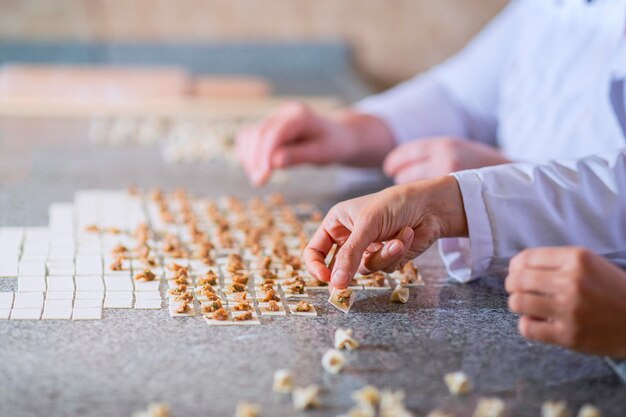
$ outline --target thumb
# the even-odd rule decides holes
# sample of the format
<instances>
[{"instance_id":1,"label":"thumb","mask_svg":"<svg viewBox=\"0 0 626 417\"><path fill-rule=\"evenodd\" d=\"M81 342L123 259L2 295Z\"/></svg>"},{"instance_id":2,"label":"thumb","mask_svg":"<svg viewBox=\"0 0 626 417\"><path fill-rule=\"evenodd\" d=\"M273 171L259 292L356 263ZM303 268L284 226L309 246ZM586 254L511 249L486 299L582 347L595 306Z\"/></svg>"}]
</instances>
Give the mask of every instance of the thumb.
<instances>
[{"instance_id":1,"label":"thumb","mask_svg":"<svg viewBox=\"0 0 626 417\"><path fill-rule=\"evenodd\" d=\"M345 288L356 273L361 261L363 255L368 246L374 241L373 228L366 222L358 222L355 226L347 240L338 250L335 259L331 276L331 283L334 287Z\"/></svg>"}]
</instances>

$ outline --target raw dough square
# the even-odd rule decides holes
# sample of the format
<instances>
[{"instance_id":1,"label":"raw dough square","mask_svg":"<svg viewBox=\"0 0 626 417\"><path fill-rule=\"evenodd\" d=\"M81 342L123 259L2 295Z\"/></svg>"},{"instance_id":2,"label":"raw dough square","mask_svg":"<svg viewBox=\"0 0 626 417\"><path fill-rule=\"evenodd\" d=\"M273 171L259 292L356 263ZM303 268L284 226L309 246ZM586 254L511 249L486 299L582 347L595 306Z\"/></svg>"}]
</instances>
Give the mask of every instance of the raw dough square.
<instances>
[{"instance_id":1,"label":"raw dough square","mask_svg":"<svg viewBox=\"0 0 626 417\"><path fill-rule=\"evenodd\" d=\"M46 279L44 274L40 276L18 276L18 292L46 292Z\"/></svg>"},{"instance_id":2,"label":"raw dough square","mask_svg":"<svg viewBox=\"0 0 626 417\"><path fill-rule=\"evenodd\" d=\"M47 288L48 292L72 291L73 292L75 288L73 276L69 275L61 275L57 276L47 276Z\"/></svg>"},{"instance_id":3,"label":"raw dough square","mask_svg":"<svg viewBox=\"0 0 626 417\"><path fill-rule=\"evenodd\" d=\"M18 276L18 267L19 263L18 260L19 255L15 254L17 256L13 257L4 256L0 257L0 277L14 277Z\"/></svg>"},{"instance_id":4,"label":"raw dough square","mask_svg":"<svg viewBox=\"0 0 626 417\"><path fill-rule=\"evenodd\" d=\"M12 292L0 292L0 308L9 308L9 310L12 306L14 297L14 293Z\"/></svg>"},{"instance_id":5,"label":"raw dough square","mask_svg":"<svg viewBox=\"0 0 626 417\"><path fill-rule=\"evenodd\" d=\"M75 273L75 269L74 264L56 263L48 263L47 269L48 271L48 276L65 275L69 275L73 276Z\"/></svg>"},{"instance_id":6,"label":"raw dough square","mask_svg":"<svg viewBox=\"0 0 626 417\"><path fill-rule=\"evenodd\" d=\"M295 293L293 292L288 288L283 288L283 291L286 298L307 298L310 296L309 295L306 291L302 294Z\"/></svg>"},{"instance_id":7,"label":"raw dough square","mask_svg":"<svg viewBox=\"0 0 626 417\"><path fill-rule=\"evenodd\" d=\"M85 275L81 276L75 276L76 291L104 291L104 283L101 276Z\"/></svg>"},{"instance_id":8,"label":"raw dough square","mask_svg":"<svg viewBox=\"0 0 626 417\"><path fill-rule=\"evenodd\" d=\"M52 292L50 291L46 293L46 299L49 300L55 300L66 299L73 300L75 295L73 291L56 291Z\"/></svg>"},{"instance_id":9,"label":"raw dough square","mask_svg":"<svg viewBox=\"0 0 626 417\"><path fill-rule=\"evenodd\" d=\"M104 302L104 309L131 309L133 305L132 293L129 297L125 298L111 298L107 295Z\"/></svg>"},{"instance_id":10,"label":"raw dough square","mask_svg":"<svg viewBox=\"0 0 626 417\"><path fill-rule=\"evenodd\" d=\"M45 320L51 319L55 319L70 320L72 316L72 308L53 308L45 307L41 318Z\"/></svg>"},{"instance_id":11,"label":"raw dough square","mask_svg":"<svg viewBox=\"0 0 626 417\"><path fill-rule=\"evenodd\" d=\"M336 288L334 288L328 300L328 302L341 311L347 314L352 306L356 298L356 291L352 290L352 292L350 296L348 305L347 307L339 303L336 298L338 293L343 290L341 290Z\"/></svg>"},{"instance_id":12,"label":"raw dough square","mask_svg":"<svg viewBox=\"0 0 626 417\"><path fill-rule=\"evenodd\" d=\"M162 300L158 299L137 299L134 308L137 309L161 309L162 305Z\"/></svg>"},{"instance_id":13,"label":"raw dough square","mask_svg":"<svg viewBox=\"0 0 626 417\"><path fill-rule=\"evenodd\" d=\"M185 313L177 313L176 310L179 306L175 303L170 302L169 306L168 307L169 313L171 317L191 317L196 315L195 308L193 304L189 304L190 310L189 312Z\"/></svg>"},{"instance_id":14,"label":"raw dough square","mask_svg":"<svg viewBox=\"0 0 626 417\"><path fill-rule=\"evenodd\" d=\"M107 291L133 291L134 286L129 274L125 276L104 276L105 287Z\"/></svg>"},{"instance_id":15,"label":"raw dough square","mask_svg":"<svg viewBox=\"0 0 626 417\"><path fill-rule=\"evenodd\" d=\"M84 308L73 308L72 320L100 320L102 317L102 307Z\"/></svg>"},{"instance_id":16,"label":"raw dough square","mask_svg":"<svg viewBox=\"0 0 626 417\"><path fill-rule=\"evenodd\" d=\"M46 276L46 267L45 262L20 262L19 267L19 276Z\"/></svg>"},{"instance_id":17,"label":"raw dough square","mask_svg":"<svg viewBox=\"0 0 626 417\"><path fill-rule=\"evenodd\" d=\"M160 286L160 281L158 278L154 280L146 282L136 281L134 281L135 289L136 293L138 291L158 291Z\"/></svg>"},{"instance_id":18,"label":"raw dough square","mask_svg":"<svg viewBox=\"0 0 626 417\"><path fill-rule=\"evenodd\" d=\"M317 317L317 312L314 306L312 306L312 311L304 312L300 312L296 311L296 305L294 304L289 304L289 309L291 313L291 315L295 316L310 317Z\"/></svg>"},{"instance_id":19,"label":"raw dough square","mask_svg":"<svg viewBox=\"0 0 626 417\"><path fill-rule=\"evenodd\" d=\"M10 319L15 320L39 320L41 316L42 308L13 308Z\"/></svg>"},{"instance_id":20,"label":"raw dough square","mask_svg":"<svg viewBox=\"0 0 626 417\"><path fill-rule=\"evenodd\" d=\"M102 300L100 299L76 299L74 302L74 309L85 309L101 307L102 305Z\"/></svg>"},{"instance_id":21,"label":"raw dough square","mask_svg":"<svg viewBox=\"0 0 626 417\"><path fill-rule=\"evenodd\" d=\"M104 297L104 292L102 291L77 291L75 294L75 299L77 300L81 299L86 300L97 300L102 301Z\"/></svg>"},{"instance_id":22,"label":"raw dough square","mask_svg":"<svg viewBox=\"0 0 626 417\"><path fill-rule=\"evenodd\" d=\"M282 304L279 304L280 310L278 311L273 311L269 310L267 306L263 306L259 305L259 309L262 316L286 316L286 312ZM262 303L265 304L267 303Z\"/></svg>"},{"instance_id":23,"label":"raw dough square","mask_svg":"<svg viewBox=\"0 0 626 417\"><path fill-rule=\"evenodd\" d=\"M217 320L213 319L209 316L205 315L206 316L203 316L206 323L211 326L224 326L233 325L234 323L231 317L227 320Z\"/></svg>"},{"instance_id":24,"label":"raw dough square","mask_svg":"<svg viewBox=\"0 0 626 417\"><path fill-rule=\"evenodd\" d=\"M56 300L50 299L46 299L44 303L44 310L49 309L72 309L73 300L69 299Z\"/></svg>"},{"instance_id":25,"label":"raw dough square","mask_svg":"<svg viewBox=\"0 0 626 417\"><path fill-rule=\"evenodd\" d=\"M160 300L162 299L161 295L159 291L140 291L134 293L135 295L136 300Z\"/></svg>"},{"instance_id":26,"label":"raw dough square","mask_svg":"<svg viewBox=\"0 0 626 417\"><path fill-rule=\"evenodd\" d=\"M1 309L0 307L0 320L5 320L9 319L11 311L11 309L2 307Z\"/></svg>"},{"instance_id":27,"label":"raw dough square","mask_svg":"<svg viewBox=\"0 0 626 417\"><path fill-rule=\"evenodd\" d=\"M40 310L43 307L44 299L43 293L31 292L33 293L16 293L15 296L13 309L34 309L36 308Z\"/></svg>"}]
</instances>

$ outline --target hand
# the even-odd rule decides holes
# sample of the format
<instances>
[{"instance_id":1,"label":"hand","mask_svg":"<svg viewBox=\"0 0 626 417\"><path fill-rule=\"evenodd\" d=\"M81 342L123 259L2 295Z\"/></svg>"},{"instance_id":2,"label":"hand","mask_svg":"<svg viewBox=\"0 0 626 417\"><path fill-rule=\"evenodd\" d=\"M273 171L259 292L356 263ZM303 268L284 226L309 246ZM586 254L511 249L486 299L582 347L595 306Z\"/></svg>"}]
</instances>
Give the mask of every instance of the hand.
<instances>
[{"instance_id":1,"label":"hand","mask_svg":"<svg viewBox=\"0 0 626 417\"><path fill-rule=\"evenodd\" d=\"M626 273L602 257L580 248L571 247L527 249L512 259L506 281L506 288L509 293L509 305L511 310L521 315L519 322L519 331L526 338L555 344L581 352L619 357L626 357Z\"/></svg>"},{"instance_id":2,"label":"hand","mask_svg":"<svg viewBox=\"0 0 626 417\"><path fill-rule=\"evenodd\" d=\"M331 209L305 249L304 256L308 271L317 278L339 288L344 288L357 271L367 273L377 270L392 271L423 252L440 237L467 236L467 226L459 185L454 177L447 176L441 178L392 187L377 193L339 203ZM324 260L335 243L339 246L329 270Z\"/></svg>"},{"instance_id":3,"label":"hand","mask_svg":"<svg viewBox=\"0 0 626 417\"><path fill-rule=\"evenodd\" d=\"M512 162L500 153L497 149L473 140L444 137L434 137L436 138L418 139L402 144L389 153L384 162L383 167L385 174L394 178L395 183L402 184L417 180L437 177L461 170L478 168Z\"/></svg>"},{"instance_id":4,"label":"hand","mask_svg":"<svg viewBox=\"0 0 626 417\"><path fill-rule=\"evenodd\" d=\"M236 136L236 152L253 184L257 186L263 185L269 178L273 170L295 165L308 163L321 165L333 163L341 163L359 166L380 166L385 155L393 148L394 144L390 131L382 120L375 117L349 110L344 111L331 117L323 117L301 103L293 103L281 107L276 113L260 123L243 129Z\"/></svg>"}]
</instances>

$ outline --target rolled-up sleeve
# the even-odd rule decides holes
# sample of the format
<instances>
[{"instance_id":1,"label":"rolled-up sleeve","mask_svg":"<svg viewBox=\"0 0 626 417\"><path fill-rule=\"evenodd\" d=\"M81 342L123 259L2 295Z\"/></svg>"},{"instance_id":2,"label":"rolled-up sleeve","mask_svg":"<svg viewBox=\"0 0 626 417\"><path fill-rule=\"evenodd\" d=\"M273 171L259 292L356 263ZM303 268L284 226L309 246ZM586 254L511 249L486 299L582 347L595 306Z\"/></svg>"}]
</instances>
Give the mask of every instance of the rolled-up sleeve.
<instances>
[{"instance_id":1,"label":"rolled-up sleeve","mask_svg":"<svg viewBox=\"0 0 626 417\"><path fill-rule=\"evenodd\" d=\"M511 258L525 248L544 246L583 246L610 259L622 267L626 267L626 148L609 153L594 155L578 160L567 160L555 161L545 165L523 164L511 164L474 170L463 171L453 174L459 183L469 227L469 241L461 239L445 239L440 242L440 249L451 277L464 282L497 270Z\"/></svg>"},{"instance_id":2,"label":"rolled-up sleeve","mask_svg":"<svg viewBox=\"0 0 626 417\"><path fill-rule=\"evenodd\" d=\"M355 104L356 109L382 118L391 130L397 143L401 143L421 137L448 135L469 138L495 144L499 82L504 64L511 50L516 28L520 25L522 0L514 0L495 18L459 53L433 69L381 94L367 98Z\"/></svg>"}]
</instances>

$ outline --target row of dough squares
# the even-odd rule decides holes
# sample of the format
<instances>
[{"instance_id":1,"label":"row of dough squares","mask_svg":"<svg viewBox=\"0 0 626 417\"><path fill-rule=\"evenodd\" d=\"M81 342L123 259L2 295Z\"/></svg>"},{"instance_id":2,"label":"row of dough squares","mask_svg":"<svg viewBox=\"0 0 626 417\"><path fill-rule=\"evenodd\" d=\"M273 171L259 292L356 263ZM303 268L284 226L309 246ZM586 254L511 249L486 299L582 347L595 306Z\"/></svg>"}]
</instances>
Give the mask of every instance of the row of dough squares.
<instances>
[{"instance_id":1,"label":"row of dough squares","mask_svg":"<svg viewBox=\"0 0 626 417\"><path fill-rule=\"evenodd\" d=\"M321 289L327 285L306 274L300 255L310 236L319 224L322 215L309 204L287 205L280 195L272 195L264 200L254 199L245 202L231 197L207 199L193 197L180 189L172 194L156 190L146 194L132 188L126 191L91 190L78 192L73 203L55 203L50 206L48 227L0 228L0 277L17 277L17 295L30 293L43 295L44 299L30 311L27 317L52 318L46 311L63 307L67 318L68 303L56 299L73 300L72 311L84 308L99 309L98 318L102 308L131 308L134 297L136 308L158 308L163 292L168 294L171 315L195 315L197 308L208 320L235 321L240 316L255 322L257 315L316 315L314 306L300 299L308 296L307 290ZM352 289L391 289L389 277L384 274L356 277L351 284ZM408 286L421 284L420 274L401 272L393 278ZM89 294L97 294L100 304L87 307L82 300ZM2 317L7 317L7 306L3 305Z\"/></svg>"}]
</instances>

